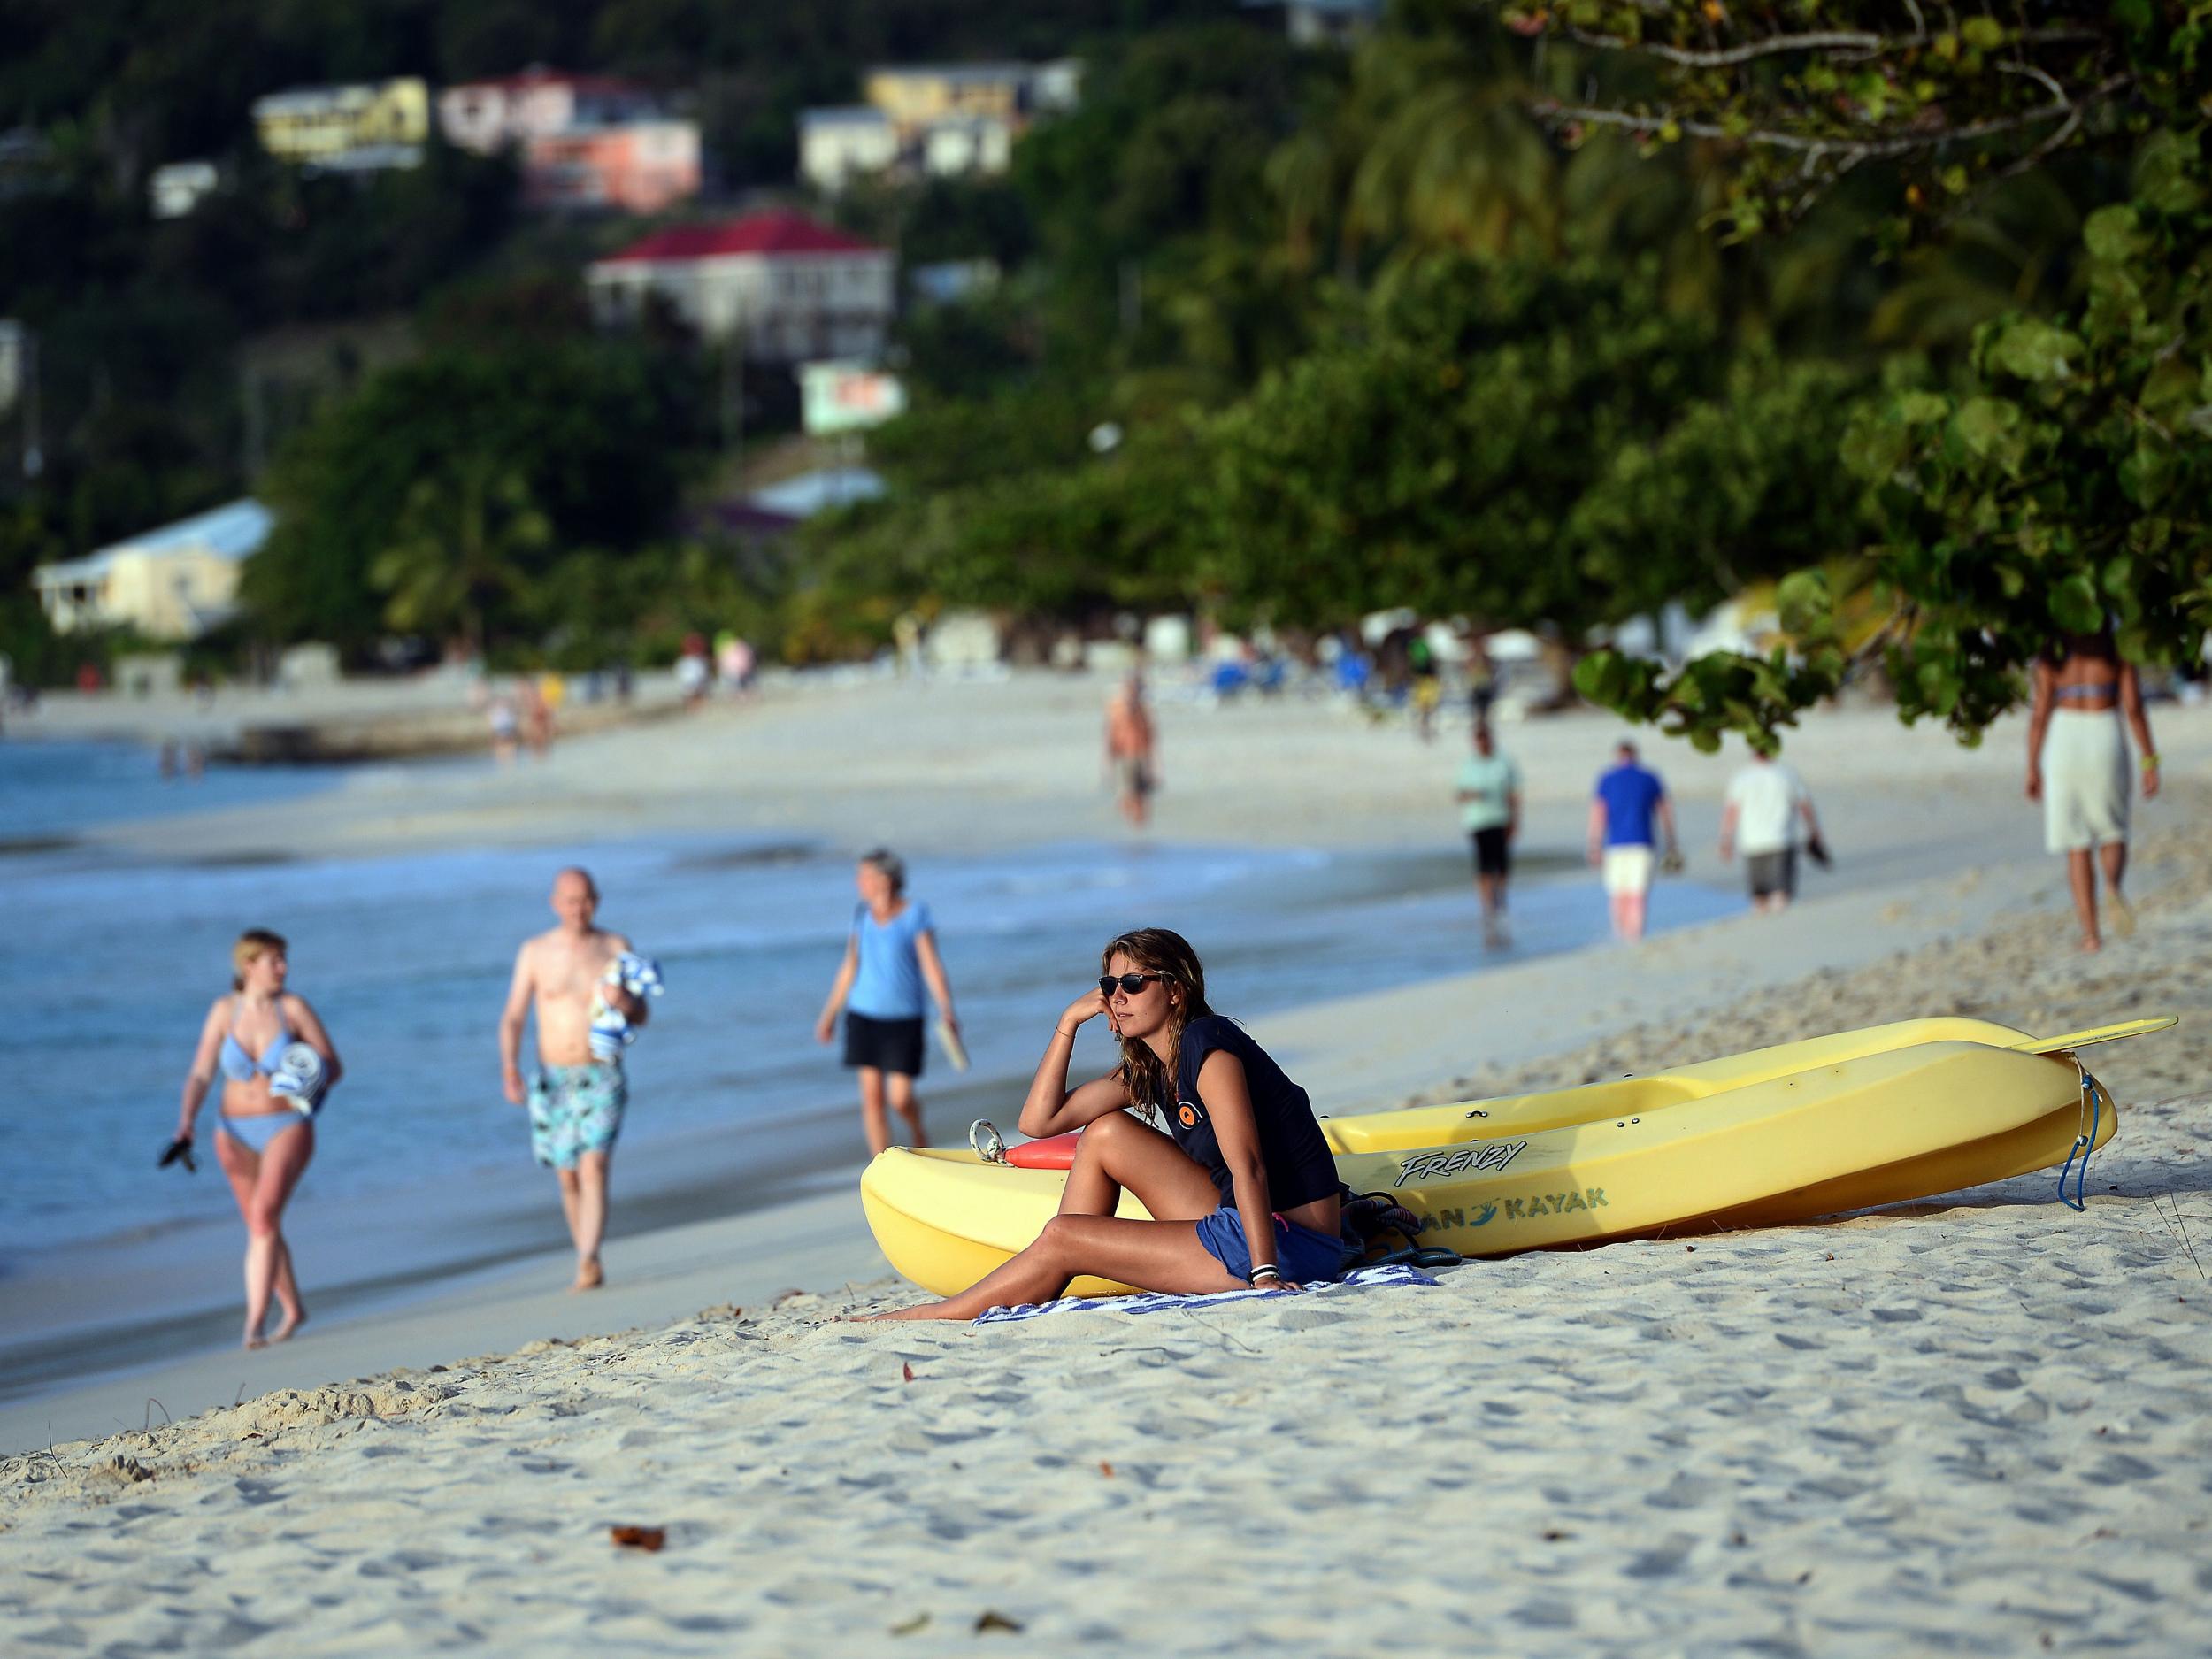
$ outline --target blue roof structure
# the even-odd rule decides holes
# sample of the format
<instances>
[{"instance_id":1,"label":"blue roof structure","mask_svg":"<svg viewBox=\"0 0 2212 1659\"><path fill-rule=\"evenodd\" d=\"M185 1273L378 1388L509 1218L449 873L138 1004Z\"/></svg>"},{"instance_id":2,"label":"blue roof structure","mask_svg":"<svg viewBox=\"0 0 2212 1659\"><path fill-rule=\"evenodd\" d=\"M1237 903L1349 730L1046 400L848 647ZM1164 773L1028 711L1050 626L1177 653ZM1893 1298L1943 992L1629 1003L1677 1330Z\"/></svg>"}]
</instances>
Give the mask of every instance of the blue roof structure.
<instances>
[{"instance_id":1,"label":"blue roof structure","mask_svg":"<svg viewBox=\"0 0 2212 1659\"><path fill-rule=\"evenodd\" d=\"M749 506L795 518L805 518L829 508L878 498L887 493L887 486L880 475L865 467L833 467L803 474L757 490L746 499Z\"/></svg>"},{"instance_id":2,"label":"blue roof structure","mask_svg":"<svg viewBox=\"0 0 2212 1659\"><path fill-rule=\"evenodd\" d=\"M222 558L242 561L263 546L274 523L274 514L259 502L246 498L103 548L81 559L42 568L37 574L41 580L81 581L104 574L120 556L128 553L164 554L186 550L204 551Z\"/></svg>"}]
</instances>

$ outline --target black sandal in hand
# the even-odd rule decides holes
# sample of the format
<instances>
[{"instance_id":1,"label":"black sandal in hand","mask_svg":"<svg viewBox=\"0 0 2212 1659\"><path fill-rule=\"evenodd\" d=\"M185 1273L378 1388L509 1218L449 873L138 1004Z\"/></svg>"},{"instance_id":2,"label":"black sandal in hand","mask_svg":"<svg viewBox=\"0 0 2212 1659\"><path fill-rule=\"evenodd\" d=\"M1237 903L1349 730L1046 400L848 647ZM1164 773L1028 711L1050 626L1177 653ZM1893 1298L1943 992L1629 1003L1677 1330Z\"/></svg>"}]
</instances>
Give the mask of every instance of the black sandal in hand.
<instances>
[{"instance_id":1,"label":"black sandal in hand","mask_svg":"<svg viewBox=\"0 0 2212 1659\"><path fill-rule=\"evenodd\" d=\"M165 1169L173 1163L181 1160L188 1172L196 1172L196 1164L193 1152L193 1142L189 1136L179 1136L167 1146L158 1161L157 1167Z\"/></svg>"}]
</instances>

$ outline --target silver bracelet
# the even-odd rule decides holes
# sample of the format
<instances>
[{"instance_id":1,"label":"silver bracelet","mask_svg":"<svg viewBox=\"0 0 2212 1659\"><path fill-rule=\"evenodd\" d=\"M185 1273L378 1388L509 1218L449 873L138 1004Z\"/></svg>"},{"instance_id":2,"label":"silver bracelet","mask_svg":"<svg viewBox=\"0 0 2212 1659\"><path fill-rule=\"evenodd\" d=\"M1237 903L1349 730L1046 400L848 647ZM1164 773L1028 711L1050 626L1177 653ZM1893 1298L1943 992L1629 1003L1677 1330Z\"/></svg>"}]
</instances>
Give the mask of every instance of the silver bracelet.
<instances>
[{"instance_id":1,"label":"silver bracelet","mask_svg":"<svg viewBox=\"0 0 2212 1659\"><path fill-rule=\"evenodd\" d=\"M1279 1281L1281 1277L1279 1267L1275 1263L1255 1265L1248 1275L1248 1284L1256 1286L1262 1277L1272 1278Z\"/></svg>"}]
</instances>

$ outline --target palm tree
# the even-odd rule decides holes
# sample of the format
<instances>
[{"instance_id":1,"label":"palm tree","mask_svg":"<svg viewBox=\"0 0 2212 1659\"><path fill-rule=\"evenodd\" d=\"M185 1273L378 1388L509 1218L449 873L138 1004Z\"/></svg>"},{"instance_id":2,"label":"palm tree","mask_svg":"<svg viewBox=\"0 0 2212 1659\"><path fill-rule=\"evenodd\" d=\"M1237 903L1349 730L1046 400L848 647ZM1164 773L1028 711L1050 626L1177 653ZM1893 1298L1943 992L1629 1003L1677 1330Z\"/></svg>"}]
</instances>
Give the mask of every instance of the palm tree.
<instances>
[{"instance_id":1,"label":"palm tree","mask_svg":"<svg viewBox=\"0 0 2212 1659\"><path fill-rule=\"evenodd\" d=\"M525 479L488 456L465 457L451 471L419 480L411 490L395 539L371 564L371 583L388 596L384 619L395 629L449 636L457 629L474 656L483 652L491 616L502 601L514 598L526 588L533 557L552 544L552 525L535 505Z\"/></svg>"},{"instance_id":2,"label":"palm tree","mask_svg":"<svg viewBox=\"0 0 2212 1659\"><path fill-rule=\"evenodd\" d=\"M1293 254L1318 262L1325 253L1346 276L1378 254L1502 253L1526 241L1551 247L1558 232L1555 153L1548 137L1525 111L1528 88L1495 30L1479 28L1432 35L1383 30L1358 49L1350 87L1325 132L1309 130L1289 139L1271 160L1269 178L1285 213Z\"/></svg>"}]
</instances>

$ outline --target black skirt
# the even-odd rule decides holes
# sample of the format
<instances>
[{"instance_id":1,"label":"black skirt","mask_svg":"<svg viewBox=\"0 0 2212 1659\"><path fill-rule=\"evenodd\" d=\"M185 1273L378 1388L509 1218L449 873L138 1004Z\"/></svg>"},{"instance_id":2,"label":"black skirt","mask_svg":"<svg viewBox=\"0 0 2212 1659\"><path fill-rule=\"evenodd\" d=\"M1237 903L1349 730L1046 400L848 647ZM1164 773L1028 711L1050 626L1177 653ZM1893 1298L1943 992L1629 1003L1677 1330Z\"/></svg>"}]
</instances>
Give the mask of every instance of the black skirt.
<instances>
[{"instance_id":1,"label":"black skirt","mask_svg":"<svg viewBox=\"0 0 2212 1659\"><path fill-rule=\"evenodd\" d=\"M919 1017L888 1019L876 1018L849 1010L845 1015L844 1064L849 1067L870 1067L917 1079L923 1073L925 1049L924 1020Z\"/></svg>"}]
</instances>

